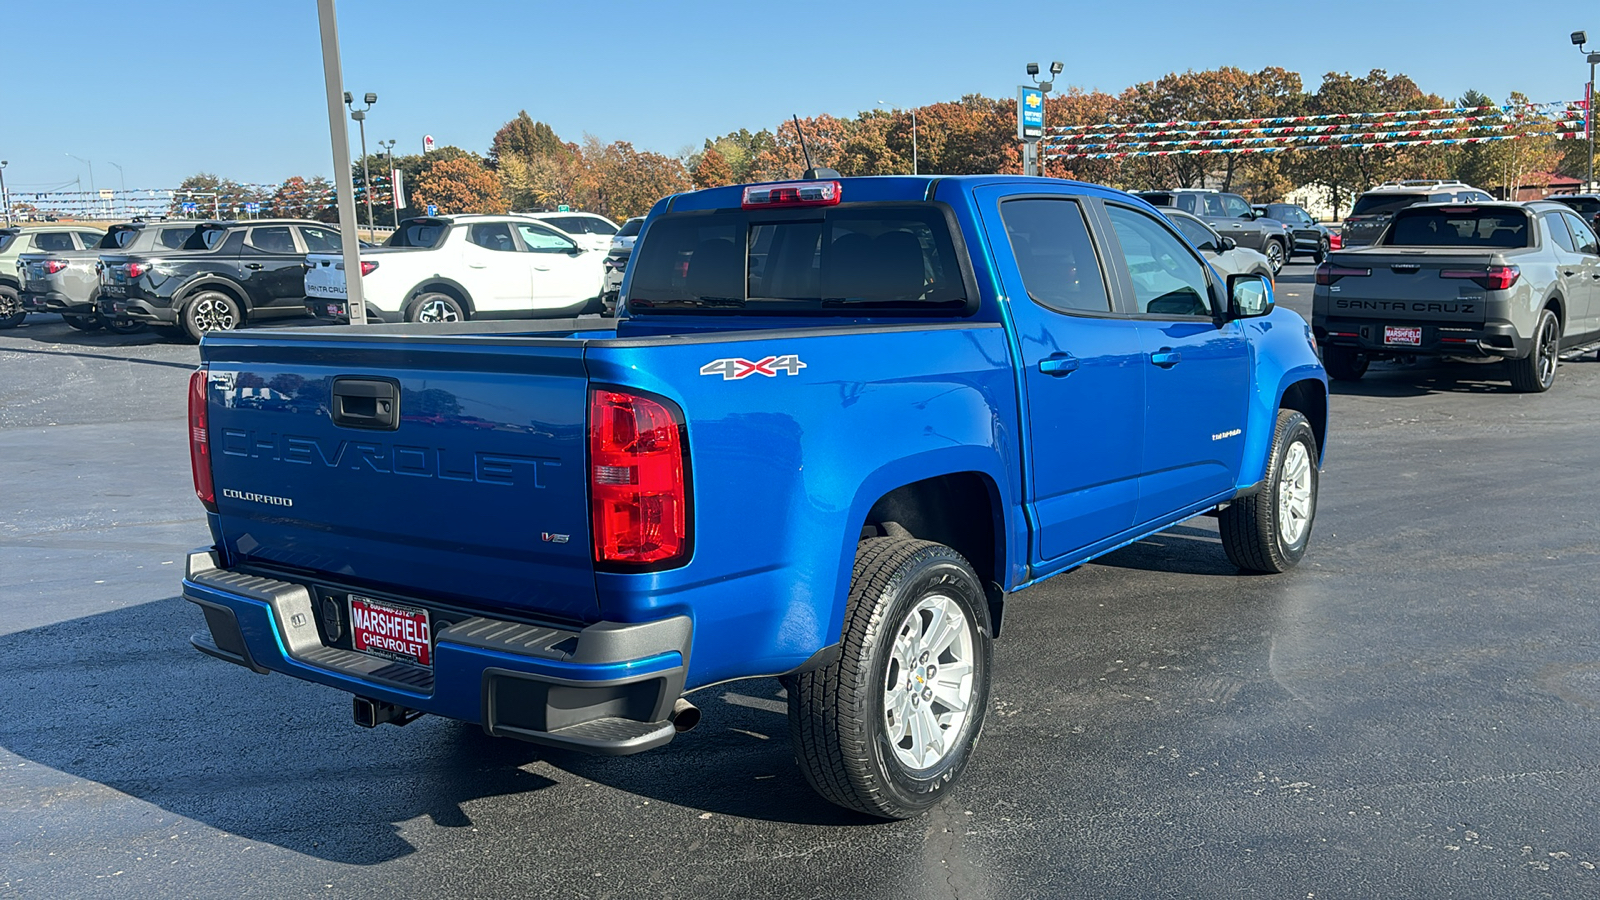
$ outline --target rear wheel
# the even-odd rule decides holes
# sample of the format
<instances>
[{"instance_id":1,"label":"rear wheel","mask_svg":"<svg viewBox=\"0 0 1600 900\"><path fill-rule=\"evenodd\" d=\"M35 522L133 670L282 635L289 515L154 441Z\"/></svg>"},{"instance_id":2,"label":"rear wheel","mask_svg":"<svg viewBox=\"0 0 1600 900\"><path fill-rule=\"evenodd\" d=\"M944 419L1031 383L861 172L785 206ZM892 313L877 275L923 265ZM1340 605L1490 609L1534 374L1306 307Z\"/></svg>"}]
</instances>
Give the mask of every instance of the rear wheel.
<instances>
[{"instance_id":1,"label":"rear wheel","mask_svg":"<svg viewBox=\"0 0 1600 900\"><path fill-rule=\"evenodd\" d=\"M1330 251L1330 241L1326 236L1320 239L1318 248L1313 255L1314 262L1319 265L1325 261L1327 255Z\"/></svg>"},{"instance_id":2,"label":"rear wheel","mask_svg":"<svg viewBox=\"0 0 1600 900\"><path fill-rule=\"evenodd\" d=\"M1285 263L1287 255L1284 245L1280 242L1275 240L1269 240L1264 247L1264 251L1275 275L1279 272Z\"/></svg>"},{"instance_id":3,"label":"rear wheel","mask_svg":"<svg viewBox=\"0 0 1600 900\"><path fill-rule=\"evenodd\" d=\"M102 320L106 328L116 334L124 335L140 333L146 330L145 323L128 317L118 318L102 315Z\"/></svg>"},{"instance_id":4,"label":"rear wheel","mask_svg":"<svg viewBox=\"0 0 1600 900\"><path fill-rule=\"evenodd\" d=\"M1520 392L1543 392L1549 390L1553 384L1558 361L1561 332L1560 319L1551 308L1542 310L1534 330L1534 342L1529 354L1525 359L1509 361L1512 388Z\"/></svg>"},{"instance_id":5,"label":"rear wheel","mask_svg":"<svg viewBox=\"0 0 1600 900\"><path fill-rule=\"evenodd\" d=\"M833 803L874 816L899 819L914 816L939 802L964 769L981 733L989 689L991 638L986 603L980 582L964 557L945 545L911 539L874 538L858 545L839 660L828 667L784 679L789 689L789 721L797 761L811 786Z\"/></svg>"},{"instance_id":6,"label":"rear wheel","mask_svg":"<svg viewBox=\"0 0 1600 900\"><path fill-rule=\"evenodd\" d=\"M1219 514L1219 529L1228 559L1242 570L1261 573L1281 573L1293 567L1303 556L1308 545L1316 510L1319 474L1315 436L1303 413L1280 409L1264 485L1255 494L1233 501Z\"/></svg>"},{"instance_id":7,"label":"rear wheel","mask_svg":"<svg viewBox=\"0 0 1600 900\"><path fill-rule=\"evenodd\" d=\"M1350 382L1359 381L1367 371L1369 360L1366 354L1354 348L1332 345L1324 347L1323 360L1328 373L1334 380Z\"/></svg>"},{"instance_id":8,"label":"rear wheel","mask_svg":"<svg viewBox=\"0 0 1600 900\"><path fill-rule=\"evenodd\" d=\"M26 317L27 312L22 306L19 294L15 289L5 285L0 285L0 329L14 328L22 323Z\"/></svg>"},{"instance_id":9,"label":"rear wheel","mask_svg":"<svg viewBox=\"0 0 1600 900\"><path fill-rule=\"evenodd\" d=\"M91 332L101 329L105 323L98 315L76 315L64 314L62 319L71 327L82 332Z\"/></svg>"},{"instance_id":10,"label":"rear wheel","mask_svg":"<svg viewBox=\"0 0 1600 900\"><path fill-rule=\"evenodd\" d=\"M414 322L441 323L462 321L467 317L459 301L445 293L431 292L420 295L409 307L406 314L407 321Z\"/></svg>"},{"instance_id":11,"label":"rear wheel","mask_svg":"<svg viewBox=\"0 0 1600 900\"><path fill-rule=\"evenodd\" d=\"M181 325L189 339L198 342L207 332L233 330L242 327L244 318L242 310L235 299L220 291L210 290L195 295L185 306L181 316Z\"/></svg>"}]
</instances>

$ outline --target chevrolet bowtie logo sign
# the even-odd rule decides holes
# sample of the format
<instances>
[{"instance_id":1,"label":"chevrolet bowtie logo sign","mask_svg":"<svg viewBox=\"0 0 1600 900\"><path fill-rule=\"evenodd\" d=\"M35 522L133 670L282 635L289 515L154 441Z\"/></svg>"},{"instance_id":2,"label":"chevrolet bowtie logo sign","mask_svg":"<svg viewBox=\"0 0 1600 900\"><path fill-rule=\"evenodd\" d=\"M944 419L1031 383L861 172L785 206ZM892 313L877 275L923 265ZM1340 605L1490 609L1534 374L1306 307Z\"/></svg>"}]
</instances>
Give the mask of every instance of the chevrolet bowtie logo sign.
<instances>
[{"instance_id":1,"label":"chevrolet bowtie logo sign","mask_svg":"<svg viewBox=\"0 0 1600 900\"><path fill-rule=\"evenodd\" d=\"M1027 95L1025 102L1029 108L1036 108L1040 106L1042 102L1042 99L1040 95L1031 93Z\"/></svg>"}]
</instances>

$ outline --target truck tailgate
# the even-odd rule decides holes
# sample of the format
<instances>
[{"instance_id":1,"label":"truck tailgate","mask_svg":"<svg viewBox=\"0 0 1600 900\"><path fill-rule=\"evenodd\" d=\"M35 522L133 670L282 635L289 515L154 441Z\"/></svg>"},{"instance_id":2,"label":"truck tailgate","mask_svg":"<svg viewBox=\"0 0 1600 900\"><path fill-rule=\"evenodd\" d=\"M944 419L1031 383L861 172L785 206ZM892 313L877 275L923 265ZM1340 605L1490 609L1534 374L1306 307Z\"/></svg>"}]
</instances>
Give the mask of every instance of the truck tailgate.
<instances>
[{"instance_id":1,"label":"truck tailgate","mask_svg":"<svg viewBox=\"0 0 1600 900\"><path fill-rule=\"evenodd\" d=\"M1384 248L1330 253L1327 262L1333 271L1365 271L1370 274L1343 275L1328 287L1328 315L1362 318L1402 318L1407 321L1478 325L1484 324L1486 288L1466 275L1486 270L1495 256L1482 250L1431 248L1422 251ZM1462 277L1444 277L1448 273Z\"/></svg>"},{"instance_id":2,"label":"truck tailgate","mask_svg":"<svg viewBox=\"0 0 1600 900\"><path fill-rule=\"evenodd\" d=\"M360 342L330 338L269 340L209 336L202 350L209 372L208 408L216 499L223 545L238 561L296 568L370 586L544 618L591 621L597 612L589 533L585 471L587 394L582 341L557 339L454 346L447 337L398 343Z\"/></svg>"}]
</instances>

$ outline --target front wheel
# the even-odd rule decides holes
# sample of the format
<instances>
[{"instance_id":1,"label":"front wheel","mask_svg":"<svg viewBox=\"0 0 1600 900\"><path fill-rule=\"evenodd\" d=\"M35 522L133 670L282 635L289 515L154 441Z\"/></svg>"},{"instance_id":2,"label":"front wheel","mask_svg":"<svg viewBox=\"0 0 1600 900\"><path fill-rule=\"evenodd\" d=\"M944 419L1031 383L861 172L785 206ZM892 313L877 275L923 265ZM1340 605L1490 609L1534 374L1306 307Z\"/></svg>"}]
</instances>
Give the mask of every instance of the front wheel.
<instances>
[{"instance_id":1,"label":"front wheel","mask_svg":"<svg viewBox=\"0 0 1600 900\"><path fill-rule=\"evenodd\" d=\"M1231 502L1219 515L1219 529L1227 558L1242 570L1261 573L1282 573L1295 566L1303 556L1308 545L1316 510L1319 478L1316 438L1307 419L1298 411L1280 409L1264 483L1255 494Z\"/></svg>"},{"instance_id":2,"label":"front wheel","mask_svg":"<svg viewBox=\"0 0 1600 900\"><path fill-rule=\"evenodd\" d=\"M1508 361L1511 371L1511 384L1518 392L1533 393L1548 391L1553 384L1558 363L1561 329L1560 320L1552 309L1547 308L1542 310L1535 327L1533 345L1528 356L1524 359Z\"/></svg>"},{"instance_id":3,"label":"front wheel","mask_svg":"<svg viewBox=\"0 0 1600 900\"><path fill-rule=\"evenodd\" d=\"M1283 244L1274 240L1268 240L1265 246L1264 251L1275 275L1280 272L1285 262L1287 255Z\"/></svg>"},{"instance_id":4,"label":"front wheel","mask_svg":"<svg viewBox=\"0 0 1600 900\"><path fill-rule=\"evenodd\" d=\"M0 329L8 329L13 328L21 324L27 316L27 311L23 308L18 291L8 286L0 285Z\"/></svg>"},{"instance_id":5,"label":"front wheel","mask_svg":"<svg viewBox=\"0 0 1600 900\"><path fill-rule=\"evenodd\" d=\"M984 593L977 576L962 555L941 544L903 538L874 538L858 544L840 659L828 667L787 678L790 730L798 763L812 787L830 802L874 816L897 819L915 816L939 802L966 766L981 732L990 685L991 633Z\"/></svg>"}]
</instances>

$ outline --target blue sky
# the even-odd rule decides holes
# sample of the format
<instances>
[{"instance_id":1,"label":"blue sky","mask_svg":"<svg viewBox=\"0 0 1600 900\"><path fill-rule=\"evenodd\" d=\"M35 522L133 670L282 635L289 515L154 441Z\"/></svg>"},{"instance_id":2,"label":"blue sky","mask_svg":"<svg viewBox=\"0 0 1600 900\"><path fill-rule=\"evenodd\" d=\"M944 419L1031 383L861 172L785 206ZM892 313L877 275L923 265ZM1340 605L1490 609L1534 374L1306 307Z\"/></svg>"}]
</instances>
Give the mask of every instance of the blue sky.
<instances>
[{"instance_id":1,"label":"blue sky","mask_svg":"<svg viewBox=\"0 0 1600 900\"><path fill-rule=\"evenodd\" d=\"M1540 101L1580 98L1588 69L1567 34L1585 28L1600 38L1600 5L1566 0L1459 0L1455 2L1324 0L1249 4L1187 0L1127 0L1023 5L923 0L913 3L631 2L479 3L340 0L339 17L346 88L380 95L368 121L368 146L388 137L415 153L424 135L481 152L498 126L524 108L571 141L588 134L670 154L738 127L771 127L792 113L850 115L881 100L903 105L937 102L969 93L1010 96L1029 60L1065 62L1059 83L1112 91L1176 70L1277 65L1299 72L1313 90L1324 72L1384 68L1412 75L1423 89L1453 97L1472 87L1499 99L1517 89ZM246 182L275 182L292 175L332 174L314 0L71 0L6 0L0 7L0 42L7 62L0 76L0 153L11 190L38 190L89 177L88 168L66 154L89 159L99 188L163 188L201 169Z\"/></svg>"}]
</instances>

